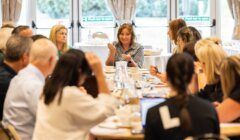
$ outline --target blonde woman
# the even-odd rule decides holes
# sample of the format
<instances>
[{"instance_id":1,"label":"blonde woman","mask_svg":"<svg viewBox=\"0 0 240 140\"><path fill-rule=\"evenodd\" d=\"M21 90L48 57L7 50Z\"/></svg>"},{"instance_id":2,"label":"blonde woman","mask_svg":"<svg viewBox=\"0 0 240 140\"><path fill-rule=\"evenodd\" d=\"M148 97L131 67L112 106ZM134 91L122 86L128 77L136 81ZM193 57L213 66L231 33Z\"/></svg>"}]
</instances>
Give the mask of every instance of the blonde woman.
<instances>
[{"instance_id":1,"label":"blonde woman","mask_svg":"<svg viewBox=\"0 0 240 140\"><path fill-rule=\"evenodd\" d=\"M203 39L197 42L195 46L195 52L198 59L200 63L200 65L206 78L206 83L205 87L198 92L197 95L205 99L215 103L222 102L223 96L222 90L220 82L220 75L219 66L221 62L226 56L226 54L222 47L215 43L215 42L208 38L209 39Z\"/></svg>"},{"instance_id":2,"label":"blonde woman","mask_svg":"<svg viewBox=\"0 0 240 140\"><path fill-rule=\"evenodd\" d=\"M50 37L49 38L57 47L58 51L58 55L60 56L64 53L69 49L67 42L67 38L68 32L67 28L63 25L54 25L51 29L50 33Z\"/></svg>"},{"instance_id":3,"label":"blonde woman","mask_svg":"<svg viewBox=\"0 0 240 140\"><path fill-rule=\"evenodd\" d=\"M217 108L219 119L220 122L230 122L235 120L240 117L240 56L238 55L239 56L231 56L223 60L223 61L220 68L220 77L223 91L224 95L224 100Z\"/></svg>"}]
</instances>

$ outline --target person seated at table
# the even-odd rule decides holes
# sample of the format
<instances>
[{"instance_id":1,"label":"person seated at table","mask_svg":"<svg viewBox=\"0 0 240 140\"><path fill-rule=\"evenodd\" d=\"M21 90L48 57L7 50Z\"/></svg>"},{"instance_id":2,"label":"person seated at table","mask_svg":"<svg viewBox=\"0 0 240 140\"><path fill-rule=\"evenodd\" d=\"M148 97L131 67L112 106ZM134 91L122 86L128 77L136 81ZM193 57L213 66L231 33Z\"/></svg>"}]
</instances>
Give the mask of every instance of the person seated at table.
<instances>
[{"instance_id":1,"label":"person seated at table","mask_svg":"<svg viewBox=\"0 0 240 140\"><path fill-rule=\"evenodd\" d=\"M16 35L11 35L13 36L10 36L6 43L5 51L5 55L2 61L0 61L0 120L2 120L3 112L3 108L6 95L12 78L16 76L18 72L27 66L29 62L29 54L32 44L32 40L29 38L24 37Z\"/></svg>"},{"instance_id":2,"label":"person seated at table","mask_svg":"<svg viewBox=\"0 0 240 140\"><path fill-rule=\"evenodd\" d=\"M194 73L194 62L191 56L182 52L181 54L174 54L168 61L166 70L168 83L170 87L170 97L163 102L149 109L147 115L146 121L145 136L145 140L177 140L183 139L189 136L196 136L208 133L219 134L219 124L218 117L216 111L214 107L211 103L196 96L191 95L188 91L188 86L191 80Z\"/></svg>"},{"instance_id":3,"label":"person seated at table","mask_svg":"<svg viewBox=\"0 0 240 140\"><path fill-rule=\"evenodd\" d=\"M195 75L192 82L191 83L189 87L193 94L194 93L195 93L200 89L204 88L206 82L203 81L205 81L205 77L202 72L202 70L200 66L199 61L195 53L195 51L194 47L196 43L196 41L192 41L194 42L190 42L186 44L185 45L183 49L183 52L190 54L193 58L195 62L194 65L195 63ZM219 38L215 37L210 37L205 39L215 42L214 43L219 45L221 42L221 40ZM202 82L199 82L200 81Z\"/></svg>"},{"instance_id":4,"label":"person seated at table","mask_svg":"<svg viewBox=\"0 0 240 140\"><path fill-rule=\"evenodd\" d=\"M64 53L69 50L67 39L68 33L68 29L63 25L57 24L59 25L54 25L51 29L49 39L57 46L58 52L58 56L60 56Z\"/></svg>"},{"instance_id":5,"label":"person seated at table","mask_svg":"<svg viewBox=\"0 0 240 140\"><path fill-rule=\"evenodd\" d=\"M16 27L12 30L12 35L19 35L23 37L31 37L33 34L32 29L28 26L24 25L20 25Z\"/></svg>"},{"instance_id":6,"label":"person seated at table","mask_svg":"<svg viewBox=\"0 0 240 140\"><path fill-rule=\"evenodd\" d=\"M189 42L185 44L183 49L183 53L186 53L192 56L194 60L195 63L196 61L197 63L198 59L195 52L194 47L197 42L198 41L191 41L193 42Z\"/></svg>"},{"instance_id":7,"label":"person seated at table","mask_svg":"<svg viewBox=\"0 0 240 140\"><path fill-rule=\"evenodd\" d=\"M33 41L34 42L41 39L49 39L47 37L41 34L36 34L31 37L31 38Z\"/></svg>"},{"instance_id":8,"label":"person seated at table","mask_svg":"<svg viewBox=\"0 0 240 140\"><path fill-rule=\"evenodd\" d=\"M88 53L84 54L81 50L71 49L60 57L52 74L46 81L38 106L36 124L33 136L33 140L43 140L50 139L63 140L70 139L89 140L89 132L91 128L101 122L105 119L110 115L112 115L117 104L115 98L111 96L106 82L101 63L100 59L96 55L92 53ZM86 90L82 86L86 78L91 75L91 71L95 74L97 82L99 93L97 98L95 99L90 95L86 93Z\"/></svg>"},{"instance_id":9,"label":"person seated at table","mask_svg":"<svg viewBox=\"0 0 240 140\"><path fill-rule=\"evenodd\" d=\"M132 24L125 23L120 26L120 27L117 34L118 41L116 43L116 41L111 44L111 43L108 44L109 52L108 59L107 57L106 64L107 66L111 66L115 65L115 62L123 60L128 62L128 66L131 67L142 67L144 59L143 46L136 42L135 41L136 36L135 35Z\"/></svg>"},{"instance_id":10,"label":"person seated at table","mask_svg":"<svg viewBox=\"0 0 240 140\"><path fill-rule=\"evenodd\" d=\"M182 53L185 45L190 42L195 42L201 39L201 35L197 29L193 27L189 26L187 27L182 27L182 28L178 30L177 35L177 45L174 49L173 53ZM150 66L150 74L159 78L162 82L166 82L167 81L166 78L166 74L164 73L160 73L157 68L156 66Z\"/></svg>"},{"instance_id":11,"label":"person seated at table","mask_svg":"<svg viewBox=\"0 0 240 140\"><path fill-rule=\"evenodd\" d=\"M192 77L195 77L191 80L194 80L190 83L189 88L189 90L193 93L195 93L200 89L204 88L205 85L203 81L205 79L203 75L202 77L202 70L200 66L199 68L199 64L198 59L195 53L194 47L196 43L196 41L192 41L192 42L187 43L184 45L183 52L186 53L190 54L193 58L195 62L194 64L195 66L195 75ZM219 45L221 42L221 40L219 38L215 37L210 37L205 39L208 39ZM196 31L195 33L198 34L199 32ZM201 81L200 83L198 82ZM199 35L195 35L197 36Z\"/></svg>"},{"instance_id":12,"label":"person seated at table","mask_svg":"<svg viewBox=\"0 0 240 140\"><path fill-rule=\"evenodd\" d=\"M5 51L6 49L6 43L9 38L11 35L11 33L14 28L14 23L10 22L3 22L1 27L0 30L0 39L1 37L0 42L0 62L3 60Z\"/></svg>"},{"instance_id":13,"label":"person seated at table","mask_svg":"<svg viewBox=\"0 0 240 140\"><path fill-rule=\"evenodd\" d=\"M223 60L220 67L220 77L223 91L224 95L224 100L217 108L219 119L220 122L231 122L239 118L240 116L240 56L238 55L234 55L236 56L231 56Z\"/></svg>"},{"instance_id":14,"label":"person seated at table","mask_svg":"<svg viewBox=\"0 0 240 140\"><path fill-rule=\"evenodd\" d=\"M187 43L186 43L183 50L183 53L186 53L190 55L190 57L191 55L194 61L194 70L195 72L193 76L192 80L189 85L189 89L191 93L195 93L198 92L199 88L198 83L198 78L199 70L197 66L198 66L197 64L198 60L196 55L195 52L194 47L196 43L196 41L191 42Z\"/></svg>"},{"instance_id":15,"label":"person seated at table","mask_svg":"<svg viewBox=\"0 0 240 140\"><path fill-rule=\"evenodd\" d=\"M175 53L175 49L177 44L177 34L180 29L187 26L186 22L182 19L175 19L169 22L168 31L167 33L172 45L173 50Z\"/></svg>"},{"instance_id":16,"label":"person seated at table","mask_svg":"<svg viewBox=\"0 0 240 140\"><path fill-rule=\"evenodd\" d=\"M200 64L200 66L202 70L206 80L206 84L203 89L202 89L197 93L197 97L198 96L205 99L215 103L216 106L218 102L222 102L223 98L222 88L221 86L220 79L220 75L219 66L222 60L227 56L225 52L222 47L217 44L216 43L216 42L211 40L211 38L206 38L208 39L203 39L197 42L195 46L195 52ZM198 81L201 82L203 81Z\"/></svg>"},{"instance_id":17,"label":"person seated at table","mask_svg":"<svg viewBox=\"0 0 240 140\"><path fill-rule=\"evenodd\" d=\"M179 30L177 34L177 51L178 49L177 53L182 53L185 45L190 42L196 42L201 39L201 35L197 29L191 26L187 26L189 27L184 27Z\"/></svg>"},{"instance_id":18,"label":"person seated at table","mask_svg":"<svg viewBox=\"0 0 240 140\"><path fill-rule=\"evenodd\" d=\"M169 38L170 39L173 50L173 53L177 53L178 52L177 47L177 36L178 38L177 34L180 29L187 26L186 22L183 19L179 18L180 19L175 19L169 22L168 31L167 33ZM166 74L164 73L159 72L157 68L157 66L150 66L150 74L159 78L162 82L166 83L167 82L166 78Z\"/></svg>"}]
</instances>

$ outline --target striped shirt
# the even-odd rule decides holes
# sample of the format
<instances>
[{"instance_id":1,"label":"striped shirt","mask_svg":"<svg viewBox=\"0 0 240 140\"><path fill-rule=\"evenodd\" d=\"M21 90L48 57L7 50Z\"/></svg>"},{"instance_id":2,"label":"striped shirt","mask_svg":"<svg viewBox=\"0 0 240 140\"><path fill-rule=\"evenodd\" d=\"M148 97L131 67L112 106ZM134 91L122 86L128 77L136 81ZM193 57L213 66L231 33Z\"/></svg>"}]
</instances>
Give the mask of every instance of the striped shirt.
<instances>
[{"instance_id":1,"label":"striped shirt","mask_svg":"<svg viewBox=\"0 0 240 140\"><path fill-rule=\"evenodd\" d=\"M113 44L116 48L116 50L115 61L113 62L119 61L123 60L122 55L123 54L130 54L133 60L138 66L139 67L141 68L143 64L144 59L144 55L143 50L144 49L142 45L137 43L133 43L130 48L126 51L123 50L123 48L119 42L113 42Z\"/></svg>"}]
</instances>

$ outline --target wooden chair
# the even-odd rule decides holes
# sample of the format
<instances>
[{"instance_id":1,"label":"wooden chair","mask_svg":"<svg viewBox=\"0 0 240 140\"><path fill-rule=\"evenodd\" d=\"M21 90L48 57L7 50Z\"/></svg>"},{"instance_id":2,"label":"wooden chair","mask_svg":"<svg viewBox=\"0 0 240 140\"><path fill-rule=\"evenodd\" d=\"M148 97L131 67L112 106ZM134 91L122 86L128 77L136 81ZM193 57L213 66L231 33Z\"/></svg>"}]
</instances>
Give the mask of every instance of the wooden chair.
<instances>
[{"instance_id":1,"label":"wooden chair","mask_svg":"<svg viewBox=\"0 0 240 140\"><path fill-rule=\"evenodd\" d=\"M230 139L224 136L216 134L209 133L207 134L200 135L198 136L188 137L183 140L230 140Z\"/></svg>"},{"instance_id":2,"label":"wooden chair","mask_svg":"<svg viewBox=\"0 0 240 140\"><path fill-rule=\"evenodd\" d=\"M11 125L10 124L5 126L1 123L0 124L0 140L21 140L18 134L17 133L17 132L13 126Z\"/></svg>"},{"instance_id":3,"label":"wooden chair","mask_svg":"<svg viewBox=\"0 0 240 140\"><path fill-rule=\"evenodd\" d=\"M96 32L92 34L92 38L95 39L96 38L108 40L109 39L106 33L100 32Z\"/></svg>"}]
</instances>

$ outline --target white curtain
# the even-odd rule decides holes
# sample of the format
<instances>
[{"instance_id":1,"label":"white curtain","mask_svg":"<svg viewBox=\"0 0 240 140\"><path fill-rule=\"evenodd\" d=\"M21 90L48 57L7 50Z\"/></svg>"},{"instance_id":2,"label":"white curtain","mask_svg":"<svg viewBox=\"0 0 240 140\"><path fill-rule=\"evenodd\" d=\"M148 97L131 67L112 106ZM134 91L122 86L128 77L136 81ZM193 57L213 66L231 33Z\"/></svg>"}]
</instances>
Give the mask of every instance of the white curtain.
<instances>
[{"instance_id":1,"label":"white curtain","mask_svg":"<svg viewBox=\"0 0 240 140\"><path fill-rule=\"evenodd\" d=\"M240 0L228 0L228 4L233 18L234 18L235 24L233 33L232 38L232 39L236 40L240 40Z\"/></svg>"},{"instance_id":2,"label":"white curtain","mask_svg":"<svg viewBox=\"0 0 240 140\"><path fill-rule=\"evenodd\" d=\"M16 24L18 21L20 16L22 5L22 0L2 0L2 22L12 22Z\"/></svg>"},{"instance_id":3,"label":"white curtain","mask_svg":"<svg viewBox=\"0 0 240 140\"><path fill-rule=\"evenodd\" d=\"M133 18L135 17L136 5L136 0L106 0L107 4L108 5L116 20L118 24L119 25L126 22L132 23Z\"/></svg>"}]
</instances>

